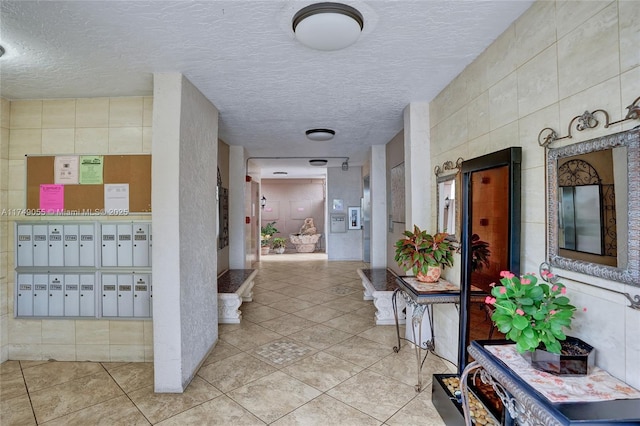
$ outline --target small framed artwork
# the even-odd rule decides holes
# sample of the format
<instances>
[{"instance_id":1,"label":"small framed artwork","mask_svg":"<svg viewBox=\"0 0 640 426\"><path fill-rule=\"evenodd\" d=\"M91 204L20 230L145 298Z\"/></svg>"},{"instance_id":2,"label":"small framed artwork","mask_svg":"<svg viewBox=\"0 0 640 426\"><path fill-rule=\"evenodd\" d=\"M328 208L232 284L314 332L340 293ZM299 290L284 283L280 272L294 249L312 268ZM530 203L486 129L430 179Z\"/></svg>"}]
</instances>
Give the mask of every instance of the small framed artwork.
<instances>
[{"instance_id":1,"label":"small framed artwork","mask_svg":"<svg viewBox=\"0 0 640 426\"><path fill-rule=\"evenodd\" d=\"M359 207L348 207L349 230L361 229L361 208Z\"/></svg>"}]
</instances>

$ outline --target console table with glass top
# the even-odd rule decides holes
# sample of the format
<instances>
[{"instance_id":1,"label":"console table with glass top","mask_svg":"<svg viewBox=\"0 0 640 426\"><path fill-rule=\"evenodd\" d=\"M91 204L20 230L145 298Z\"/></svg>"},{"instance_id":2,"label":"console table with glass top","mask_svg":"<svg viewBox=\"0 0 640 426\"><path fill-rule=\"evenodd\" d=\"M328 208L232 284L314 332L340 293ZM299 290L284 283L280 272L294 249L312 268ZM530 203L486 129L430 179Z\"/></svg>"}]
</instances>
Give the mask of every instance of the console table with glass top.
<instances>
[{"instance_id":1,"label":"console table with glass top","mask_svg":"<svg viewBox=\"0 0 640 426\"><path fill-rule=\"evenodd\" d=\"M393 349L397 354L401 347L401 339L409 341L414 346L417 364L417 383L414 388L419 393L422 389L422 368L429 353L435 351L435 340L433 330L433 312L432 305L450 303L455 304L457 309L460 302L460 287L441 278L437 283L423 283L410 276L397 277L398 288L393 293L392 300L398 344ZM398 315L398 297L402 297L408 309L413 311L410 319L407 311L406 326L412 328L412 339L400 338ZM487 294L478 288L472 286L471 297L472 302L483 302ZM423 323L426 312L429 330L429 338L423 341ZM422 351L426 351L423 357Z\"/></svg>"},{"instance_id":2,"label":"console table with glass top","mask_svg":"<svg viewBox=\"0 0 640 426\"><path fill-rule=\"evenodd\" d=\"M471 425L468 401L468 383L467 378L472 371L477 370L482 381L491 385L503 404L507 413L505 424L519 424L549 426L585 425L640 425L640 392L622 382L618 385L607 387L620 392L619 399L598 400L599 396L595 400L568 402L553 402L543 395L539 388L534 387L533 381L524 379L491 351L491 346L511 344L513 342L494 341L472 341L468 348L469 355L475 360L467 365L460 379L462 394L462 401L466 424ZM596 384L595 390L598 395L605 395L603 385ZM572 384L572 388L587 388L587 386L576 386ZM604 379L599 377L596 382L604 383ZM529 374L523 369L520 374Z\"/></svg>"}]
</instances>

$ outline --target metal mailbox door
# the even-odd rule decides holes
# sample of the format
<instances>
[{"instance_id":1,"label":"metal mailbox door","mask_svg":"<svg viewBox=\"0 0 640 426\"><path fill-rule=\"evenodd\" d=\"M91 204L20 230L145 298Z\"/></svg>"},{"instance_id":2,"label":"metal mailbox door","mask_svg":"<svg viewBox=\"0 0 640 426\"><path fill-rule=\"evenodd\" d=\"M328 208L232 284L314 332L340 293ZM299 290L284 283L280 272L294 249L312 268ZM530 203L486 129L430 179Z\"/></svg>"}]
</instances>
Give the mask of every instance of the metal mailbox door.
<instances>
[{"instance_id":1,"label":"metal mailbox door","mask_svg":"<svg viewBox=\"0 0 640 426\"><path fill-rule=\"evenodd\" d=\"M17 225L17 234L16 238L17 242L17 253L16 266L33 266L33 254L32 231L32 225Z\"/></svg>"},{"instance_id":2,"label":"metal mailbox door","mask_svg":"<svg viewBox=\"0 0 640 426\"><path fill-rule=\"evenodd\" d=\"M102 266L109 267L114 266L118 266L117 260L117 256L116 225L112 224L101 224L101 242L102 248L101 255L102 261Z\"/></svg>"},{"instance_id":3,"label":"metal mailbox door","mask_svg":"<svg viewBox=\"0 0 640 426\"><path fill-rule=\"evenodd\" d=\"M119 274L117 279L118 283L118 317L133 317L133 274Z\"/></svg>"},{"instance_id":4,"label":"metal mailbox door","mask_svg":"<svg viewBox=\"0 0 640 426\"><path fill-rule=\"evenodd\" d=\"M65 317L74 317L79 316L80 310L80 292L79 275L75 274L65 274L64 280L65 292L64 307L64 311Z\"/></svg>"},{"instance_id":5,"label":"metal mailbox door","mask_svg":"<svg viewBox=\"0 0 640 426\"><path fill-rule=\"evenodd\" d=\"M17 316L33 316L33 276L30 274L19 274L17 278Z\"/></svg>"},{"instance_id":6,"label":"metal mailbox door","mask_svg":"<svg viewBox=\"0 0 640 426\"><path fill-rule=\"evenodd\" d=\"M57 274L49 274L49 316L64 316L64 276Z\"/></svg>"},{"instance_id":7,"label":"metal mailbox door","mask_svg":"<svg viewBox=\"0 0 640 426\"><path fill-rule=\"evenodd\" d=\"M149 274L134 274L134 307L133 312L135 317L150 317L150 291Z\"/></svg>"},{"instance_id":8,"label":"metal mailbox door","mask_svg":"<svg viewBox=\"0 0 640 426\"><path fill-rule=\"evenodd\" d=\"M113 274L102 274L101 278L102 292L102 317L118 317L117 292L117 275Z\"/></svg>"},{"instance_id":9,"label":"metal mailbox door","mask_svg":"<svg viewBox=\"0 0 640 426\"><path fill-rule=\"evenodd\" d=\"M64 266L68 267L71 266L79 266L79 225L66 225L66 223L63 227L64 233Z\"/></svg>"},{"instance_id":10,"label":"metal mailbox door","mask_svg":"<svg viewBox=\"0 0 640 426\"><path fill-rule=\"evenodd\" d=\"M33 225L33 239L32 237L33 245L33 266L48 266L48 253L49 251L47 235L48 231L48 225Z\"/></svg>"},{"instance_id":11,"label":"metal mailbox door","mask_svg":"<svg viewBox=\"0 0 640 426\"><path fill-rule=\"evenodd\" d=\"M48 230L48 240L49 247L48 251L49 259L48 266L64 266L63 225L49 225Z\"/></svg>"},{"instance_id":12,"label":"metal mailbox door","mask_svg":"<svg viewBox=\"0 0 640 426\"><path fill-rule=\"evenodd\" d=\"M117 266L133 266L132 255L132 245L133 241L132 234L132 224L117 224L117 236L118 240L117 253Z\"/></svg>"},{"instance_id":13,"label":"metal mailbox door","mask_svg":"<svg viewBox=\"0 0 640 426\"><path fill-rule=\"evenodd\" d=\"M79 266L95 266L95 232L93 224L81 224L79 227L80 240L79 247Z\"/></svg>"},{"instance_id":14,"label":"metal mailbox door","mask_svg":"<svg viewBox=\"0 0 640 426\"><path fill-rule=\"evenodd\" d=\"M83 317L91 317L95 316L95 274L80 274L80 310L79 314Z\"/></svg>"},{"instance_id":15,"label":"metal mailbox door","mask_svg":"<svg viewBox=\"0 0 640 426\"><path fill-rule=\"evenodd\" d=\"M143 267L150 266L149 257L149 224L143 223L133 223L133 239L134 237L133 246L133 266L139 266Z\"/></svg>"},{"instance_id":16,"label":"metal mailbox door","mask_svg":"<svg viewBox=\"0 0 640 426\"><path fill-rule=\"evenodd\" d=\"M34 292L34 297L33 301L34 305L34 316L48 316L48 305L49 301L48 292L48 286L49 278L47 274L33 274Z\"/></svg>"}]
</instances>

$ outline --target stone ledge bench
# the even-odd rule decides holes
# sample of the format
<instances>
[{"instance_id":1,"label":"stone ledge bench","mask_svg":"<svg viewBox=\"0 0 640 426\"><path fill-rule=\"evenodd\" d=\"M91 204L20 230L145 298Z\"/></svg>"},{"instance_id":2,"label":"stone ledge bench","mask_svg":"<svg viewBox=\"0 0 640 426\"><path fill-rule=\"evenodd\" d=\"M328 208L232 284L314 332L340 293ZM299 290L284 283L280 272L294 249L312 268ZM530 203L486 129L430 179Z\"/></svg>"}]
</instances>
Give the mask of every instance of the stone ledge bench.
<instances>
[{"instance_id":1,"label":"stone ledge bench","mask_svg":"<svg viewBox=\"0 0 640 426\"><path fill-rule=\"evenodd\" d=\"M376 325L395 325L395 320L393 311L392 298L393 293L398 287L396 281L397 275L388 269L378 268L371 269L359 268L357 271L362 280L362 284L364 288L363 300L372 300L377 310L375 314L376 321ZM405 324L405 300L401 297L396 298L397 304L398 320L399 324Z\"/></svg>"},{"instance_id":2,"label":"stone ledge bench","mask_svg":"<svg viewBox=\"0 0 640 426\"><path fill-rule=\"evenodd\" d=\"M252 302L252 291L254 284L254 278L258 271L255 269L230 269L219 275L217 279L218 295L218 315L219 323L224 324L236 324L240 323L242 313L239 308L243 302Z\"/></svg>"}]
</instances>

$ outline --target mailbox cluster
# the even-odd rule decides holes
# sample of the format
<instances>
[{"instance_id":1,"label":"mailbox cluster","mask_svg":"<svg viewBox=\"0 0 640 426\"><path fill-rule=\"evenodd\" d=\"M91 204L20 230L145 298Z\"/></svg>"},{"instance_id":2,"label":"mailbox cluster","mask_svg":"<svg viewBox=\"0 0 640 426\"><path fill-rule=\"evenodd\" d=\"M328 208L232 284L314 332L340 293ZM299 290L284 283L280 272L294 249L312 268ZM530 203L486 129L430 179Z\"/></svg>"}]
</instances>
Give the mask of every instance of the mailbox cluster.
<instances>
[{"instance_id":1,"label":"mailbox cluster","mask_svg":"<svg viewBox=\"0 0 640 426\"><path fill-rule=\"evenodd\" d=\"M30 223L18 222L16 226L16 317L107 317L148 318L152 316L151 291L151 224L147 222L110 222L98 223L90 222L74 223L68 222Z\"/></svg>"}]
</instances>

